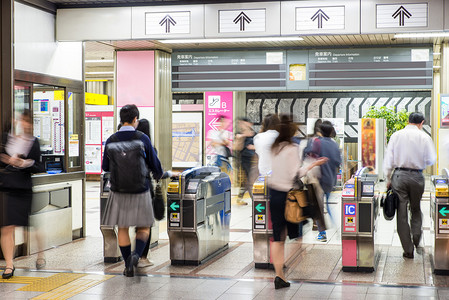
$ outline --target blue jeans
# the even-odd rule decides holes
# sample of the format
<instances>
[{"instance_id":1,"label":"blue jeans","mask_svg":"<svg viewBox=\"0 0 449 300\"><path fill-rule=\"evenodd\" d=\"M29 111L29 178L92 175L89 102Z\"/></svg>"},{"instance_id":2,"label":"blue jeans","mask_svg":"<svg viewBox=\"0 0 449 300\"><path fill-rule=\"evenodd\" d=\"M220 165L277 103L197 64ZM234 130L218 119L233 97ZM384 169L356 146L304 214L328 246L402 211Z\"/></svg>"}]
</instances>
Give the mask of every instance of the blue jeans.
<instances>
[{"instance_id":1,"label":"blue jeans","mask_svg":"<svg viewBox=\"0 0 449 300\"><path fill-rule=\"evenodd\" d=\"M221 155L216 154L216 160L215 164L216 166L221 168L223 165L224 164L226 165L227 171L233 170L228 159Z\"/></svg>"}]
</instances>

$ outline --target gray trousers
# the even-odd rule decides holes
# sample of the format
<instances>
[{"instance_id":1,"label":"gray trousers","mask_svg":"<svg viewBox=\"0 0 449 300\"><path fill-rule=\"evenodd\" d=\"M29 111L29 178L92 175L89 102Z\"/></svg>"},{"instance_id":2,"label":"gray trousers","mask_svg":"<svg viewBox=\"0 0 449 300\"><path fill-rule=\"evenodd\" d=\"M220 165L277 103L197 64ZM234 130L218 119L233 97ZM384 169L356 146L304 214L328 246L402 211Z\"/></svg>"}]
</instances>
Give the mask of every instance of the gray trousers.
<instances>
[{"instance_id":1,"label":"gray trousers","mask_svg":"<svg viewBox=\"0 0 449 300\"><path fill-rule=\"evenodd\" d=\"M414 249L414 245L418 246L420 242L422 233L422 215L420 207L420 203L424 190L425 181L422 173L413 171L395 170L391 180L392 188L397 194L399 198L397 213L397 229L404 252L413 253ZM408 216L408 205L411 213L411 228L410 228Z\"/></svg>"}]
</instances>

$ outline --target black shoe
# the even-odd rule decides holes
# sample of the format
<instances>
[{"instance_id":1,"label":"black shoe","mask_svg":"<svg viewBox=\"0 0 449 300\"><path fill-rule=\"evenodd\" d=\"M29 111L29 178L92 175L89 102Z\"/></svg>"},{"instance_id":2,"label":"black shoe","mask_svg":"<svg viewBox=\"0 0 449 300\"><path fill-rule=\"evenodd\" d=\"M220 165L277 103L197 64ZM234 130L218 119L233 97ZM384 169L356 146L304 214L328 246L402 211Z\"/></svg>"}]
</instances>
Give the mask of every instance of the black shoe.
<instances>
[{"instance_id":1,"label":"black shoe","mask_svg":"<svg viewBox=\"0 0 449 300\"><path fill-rule=\"evenodd\" d=\"M277 276L276 277L274 281L275 289L285 288L286 287L290 287L290 283Z\"/></svg>"},{"instance_id":2,"label":"black shoe","mask_svg":"<svg viewBox=\"0 0 449 300\"><path fill-rule=\"evenodd\" d=\"M15 267L14 269L14 267L12 268L7 267L3 273L2 276L3 279L9 279L14 276ZM13 270L10 273L6 273L5 274L6 270Z\"/></svg>"},{"instance_id":3,"label":"black shoe","mask_svg":"<svg viewBox=\"0 0 449 300\"><path fill-rule=\"evenodd\" d=\"M403 255L404 259L405 258L413 259L414 258L414 254L412 253L408 253L404 252Z\"/></svg>"},{"instance_id":4,"label":"black shoe","mask_svg":"<svg viewBox=\"0 0 449 300\"><path fill-rule=\"evenodd\" d=\"M125 269L126 274L124 275L127 277L134 277L134 270L137 266L139 260L139 256L137 254L133 253L128 258L126 263L127 267Z\"/></svg>"}]
</instances>

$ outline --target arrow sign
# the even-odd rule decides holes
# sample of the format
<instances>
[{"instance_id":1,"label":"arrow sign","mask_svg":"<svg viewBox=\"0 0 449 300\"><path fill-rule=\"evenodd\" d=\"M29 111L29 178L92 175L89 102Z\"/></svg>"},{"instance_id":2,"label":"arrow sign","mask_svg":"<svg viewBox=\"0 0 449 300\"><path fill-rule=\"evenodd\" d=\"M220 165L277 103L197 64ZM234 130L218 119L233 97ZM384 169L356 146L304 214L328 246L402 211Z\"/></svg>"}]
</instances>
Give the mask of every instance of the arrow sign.
<instances>
[{"instance_id":1,"label":"arrow sign","mask_svg":"<svg viewBox=\"0 0 449 300\"><path fill-rule=\"evenodd\" d=\"M179 208L179 204L178 204L175 202L173 202L170 206L170 208L174 211L178 210L176 209Z\"/></svg>"},{"instance_id":2,"label":"arrow sign","mask_svg":"<svg viewBox=\"0 0 449 300\"><path fill-rule=\"evenodd\" d=\"M162 26L166 25L165 26L165 31L166 33L170 33L170 25L176 26L176 21L169 15L167 15L158 23Z\"/></svg>"},{"instance_id":3,"label":"arrow sign","mask_svg":"<svg viewBox=\"0 0 449 300\"><path fill-rule=\"evenodd\" d=\"M449 210L445 209L448 207L444 206L443 205L442 209L439 210L439 213L444 216L446 216L446 213L449 213Z\"/></svg>"},{"instance_id":4,"label":"arrow sign","mask_svg":"<svg viewBox=\"0 0 449 300\"><path fill-rule=\"evenodd\" d=\"M264 206L260 203L255 207L256 209L259 213L263 211L264 209L265 211L265 206Z\"/></svg>"},{"instance_id":5,"label":"arrow sign","mask_svg":"<svg viewBox=\"0 0 449 300\"><path fill-rule=\"evenodd\" d=\"M220 125L220 123L216 121L220 120L218 119L220 118L213 118L208 124L213 130L217 131L219 130L218 128Z\"/></svg>"},{"instance_id":6,"label":"arrow sign","mask_svg":"<svg viewBox=\"0 0 449 300\"><path fill-rule=\"evenodd\" d=\"M318 28L322 28L323 23L323 19L325 21L328 21L330 17L323 11L320 8L311 18L312 21L314 21L318 19Z\"/></svg>"},{"instance_id":7,"label":"arrow sign","mask_svg":"<svg viewBox=\"0 0 449 300\"><path fill-rule=\"evenodd\" d=\"M245 31L245 22L249 24L252 20L242 11L233 21L235 24L240 23L240 31Z\"/></svg>"},{"instance_id":8,"label":"arrow sign","mask_svg":"<svg viewBox=\"0 0 449 300\"><path fill-rule=\"evenodd\" d=\"M399 26L404 26L405 17L409 18L413 15L408 11L401 5L395 12L392 16L395 20L399 15Z\"/></svg>"}]
</instances>

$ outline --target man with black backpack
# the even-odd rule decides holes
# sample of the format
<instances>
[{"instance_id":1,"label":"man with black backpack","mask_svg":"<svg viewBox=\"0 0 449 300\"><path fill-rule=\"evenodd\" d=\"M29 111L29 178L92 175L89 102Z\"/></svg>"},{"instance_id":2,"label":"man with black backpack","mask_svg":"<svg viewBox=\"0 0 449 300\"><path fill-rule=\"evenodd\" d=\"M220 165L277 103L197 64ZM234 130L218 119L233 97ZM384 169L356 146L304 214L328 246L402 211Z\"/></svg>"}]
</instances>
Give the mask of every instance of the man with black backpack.
<instances>
[{"instance_id":1,"label":"man with black backpack","mask_svg":"<svg viewBox=\"0 0 449 300\"><path fill-rule=\"evenodd\" d=\"M124 276L133 277L135 268L148 240L150 229L154 221L154 216L148 175L150 171L155 179L160 179L163 174L162 167L148 136L136 130L138 124L139 112L135 105L125 105L120 111L121 128L106 141L102 167L104 171L111 171L111 191L105 209L102 224L113 226L118 225L118 241L125 264ZM129 231L129 226L137 226L135 251L131 254L131 245Z\"/></svg>"}]
</instances>

